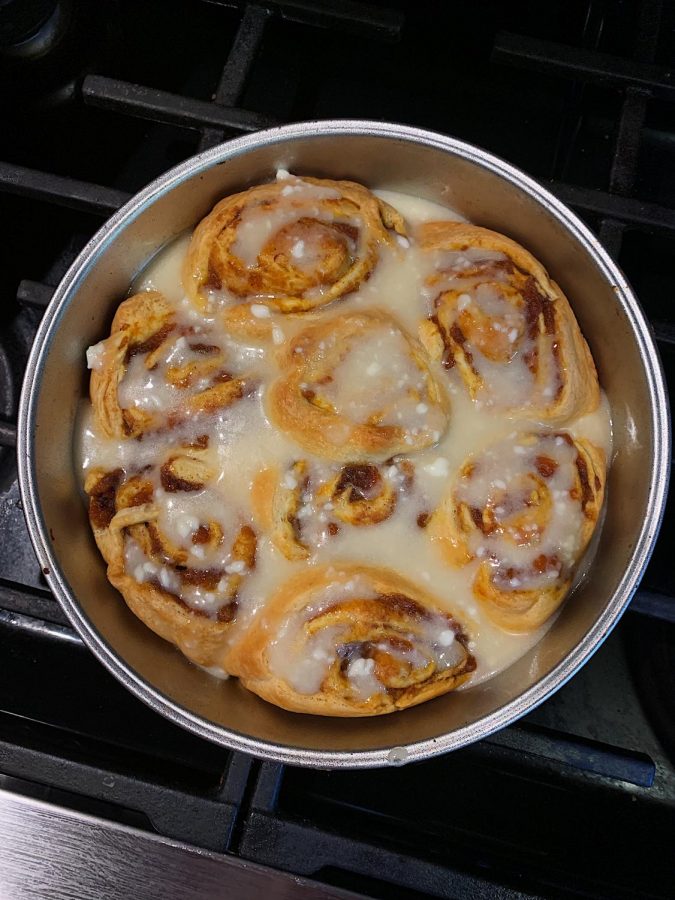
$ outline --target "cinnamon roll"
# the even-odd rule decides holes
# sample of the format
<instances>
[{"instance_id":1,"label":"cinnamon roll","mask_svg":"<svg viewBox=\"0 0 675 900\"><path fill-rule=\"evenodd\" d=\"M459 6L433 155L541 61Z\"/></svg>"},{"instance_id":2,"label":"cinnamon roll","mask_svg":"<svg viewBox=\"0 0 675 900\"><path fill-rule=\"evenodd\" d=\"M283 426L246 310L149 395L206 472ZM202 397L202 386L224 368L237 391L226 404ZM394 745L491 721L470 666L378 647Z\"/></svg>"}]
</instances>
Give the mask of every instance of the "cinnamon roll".
<instances>
[{"instance_id":1,"label":"cinnamon roll","mask_svg":"<svg viewBox=\"0 0 675 900\"><path fill-rule=\"evenodd\" d=\"M429 534L440 546L451 566L462 566L474 560L479 561L472 590L489 619L505 631L524 632L538 628L555 612L570 588L575 567L586 548L598 522L603 501L606 474L604 453L586 440L576 440L564 432L526 432L505 439L474 456L463 465L452 489L426 526Z\"/></svg>"},{"instance_id":2,"label":"cinnamon roll","mask_svg":"<svg viewBox=\"0 0 675 900\"><path fill-rule=\"evenodd\" d=\"M530 417L558 424L598 408L599 387L593 360L566 297L540 264L529 252L507 237L484 228L457 222L431 222L420 227L420 246L435 257L436 272L427 279L426 292L432 300L432 315L420 325L420 338L430 354L447 368L455 367L474 401L508 411L513 416Z\"/></svg>"},{"instance_id":3,"label":"cinnamon roll","mask_svg":"<svg viewBox=\"0 0 675 900\"><path fill-rule=\"evenodd\" d=\"M119 591L132 611L157 634L177 645L186 656L203 666L222 666L224 648L231 623L236 616L238 591L243 580L254 567L257 539L254 530L235 511L227 509L220 496L210 488L214 473L199 450L172 454L158 467L150 466L135 474L126 474L122 468L109 471L94 469L88 473L84 486L89 498L89 517L97 544L108 565L108 579Z\"/></svg>"},{"instance_id":4,"label":"cinnamon roll","mask_svg":"<svg viewBox=\"0 0 675 900\"><path fill-rule=\"evenodd\" d=\"M265 307L284 313L297 313L321 307L357 289L370 275L377 264L381 246L391 245L393 233L405 235L405 224L399 213L362 186L351 182L290 176L275 183L260 185L221 200L195 230L185 262L183 280L186 292L201 312L207 311L214 296L233 298L237 304L222 311L229 328L255 336L270 325L264 319ZM258 318L251 301L262 308Z\"/></svg>"},{"instance_id":5,"label":"cinnamon roll","mask_svg":"<svg viewBox=\"0 0 675 900\"><path fill-rule=\"evenodd\" d=\"M198 334L188 326L178 324L175 309L158 291L147 291L133 296L120 304L111 327L111 335L98 345L101 364L91 372L90 396L100 430L107 438L137 438L149 432L225 408L245 396L251 380L234 376L229 369L225 352L219 344L211 342L201 329Z\"/></svg>"},{"instance_id":6,"label":"cinnamon roll","mask_svg":"<svg viewBox=\"0 0 675 900\"><path fill-rule=\"evenodd\" d=\"M253 508L261 528L268 533L275 547L289 560L307 559L345 526L363 527L380 524L394 513L400 495L411 488L414 477L414 466L410 460L393 458L380 466L370 463L352 463L341 466L320 465L303 459L295 460L284 472L275 467L263 470L252 484Z\"/></svg>"},{"instance_id":7,"label":"cinnamon roll","mask_svg":"<svg viewBox=\"0 0 675 900\"><path fill-rule=\"evenodd\" d=\"M307 450L319 456L343 462L380 461L396 454L422 449L438 441L446 428L448 419L447 396L430 371L423 351L388 315L373 313L352 313L325 320L302 331L289 345L281 360L282 374L268 389L267 401L270 419Z\"/></svg>"},{"instance_id":8,"label":"cinnamon roll","mask_svg":"<svg viewBox=\"0 0 675 900\"><path fill-rule=\"evenodd\" d=\"M468 679L477 665L469 647L469 635L457 617L444 610L437 600L394 572L379 568L338 564L305 571L284 584L270 599L260 614L232 647L226 661L229 671L239 676L245 687L267 700L289 710L333 716L359 716L383 714L410 707L457 688Z\"/></svg>"}]
</instances>

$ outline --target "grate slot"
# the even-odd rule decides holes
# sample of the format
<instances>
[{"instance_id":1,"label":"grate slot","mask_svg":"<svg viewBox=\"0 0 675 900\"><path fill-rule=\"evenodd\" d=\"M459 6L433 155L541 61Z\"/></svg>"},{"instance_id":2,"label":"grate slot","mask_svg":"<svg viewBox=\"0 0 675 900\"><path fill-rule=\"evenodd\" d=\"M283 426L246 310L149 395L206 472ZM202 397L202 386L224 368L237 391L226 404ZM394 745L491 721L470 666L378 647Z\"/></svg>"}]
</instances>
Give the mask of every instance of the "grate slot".
<instances>
[{"instance_id":1,"label":"grate slot","mask_svg":"<svg viewBox=\"0 0 675 900\"><path fill-rule=\"evenodd\" d=\"M336 870L377 877L387 882L444 897L496 897L531 896L528 881L537 872L536 896L550 896L552 886L573 885L586 895L616 896L615 886L623 882L623 872L598 870L594 859L578 857L605 814L612 810L616 816L611 839L604 832L600 839L608 845L617 833L628 846L632 840L621 831L624 822L645 820L645 804L630 805L622 791L590 784L582 771L575 784L540 766L534 776L531 755L524 758L519 746L528 747L527 737L509 728L501 736L512 748L485 741L432 762L413 764L401 770L380 770L369 773L338 771L330 773L311 772L265 763L261 766L249 810L245 813L238 853L247 858L307 874ZM465 780L480 776L489 773L491 787L499 787L499 801L465 790ZM651 849L649 886L664 881L667 865L661 864L658 849ZM550 803L555 810L554 823L543 817L543 834L531 820L540 803ZM573 828L565 826L588 804L589 814ZM522 776L525 767L533 790L528 792ZM626 860L615 869L628 869L632 863ZM478 810L461 806L475 800ZM499 871L499 888L490 881ZM641 875L636 873L631 880L640 881Z\"/></svg>"},{"instance_id":2,"label":"grate slot","mask_svg":"<svg viewBox=\"0 0 675 900\"><path fill-rule=\"evenodd\" d=\"M70 623L52 594L47 592L39 593L24 587L20 589L7 584L0 584L0 608L24 616L72 629Z\"/></svg>"},{"instance_id":3,"label":"grate slot","mask_svg":"<svg viewBox=\"0 0 675 900\"><path fill-rule=\"evenodd\" d=\"M630 88L626 92L626 98L624 102L617 132L616 147L609 182L610 190L619 194L629 194L634 188L638 157L646 113L646 107L649 95L640 89Z\"/></svg>"},{"instance_id":4,"label":"grate slot","mask_svg":"<svg viewBox=\"0 0 675 900\"><path fill-rule=\"evenodd\" d=\"M246 772L236 771L231 777L227 769L217 790L204 793L182 790L166 783L156 783L148 779L128 775L104 766L69 758L65 766L62 754L45 752L21 745L13 739L0 741L0 770L13 778L36 780L58 790L67 791L143 813L158 832L166 837L180 839L204 848L222 852L228 848L236 815L238 796L243 790ZM84 743L80 738L80 746L92 756L97 755L93 742ZM128 753L127 760L134 765L132 754ZM149 759L144 765L151 767Z\"/></svg>"},{"instance_id":5,"label":"grate slot","mask_svg":"<svg viewBox=\"0 0 675 900\"><path fill-rule=\"evenodd\" d=\"M675 346L675 324L667 322L657 321L652 322L656 338L660 343L671 348Z\"/></svg>"},{"instance_id":6,"label":"grate slot","mask_svg":"<svg viewBox=\"0 0 675 900\"><path fill-rule=\"evenodd\" d=\"M518 757L531 757L534 762L543 761L646 788L651 787L655 776L655 763L644 754L567 734L527 725L517 725L502 730L487 738L485 743L508 751Z\"/></svg>"},{"instance_id":7,"label":"grate slot","mask_svg":"<svg viewBox=\"0 0 675 900\"><path fill-rule=\"evenodd\" d=\"M644 589L637 591L629 607L629 611L633 612L656 619L675 624L675 597L667 594Z\"/></svg>"},{"instance_id":8,"label":"grate slot","mask_svg":"<svg viewBox=\"0 0 675 900\"><path fill-rule=\"evenodd\" d=\"M624 195L630 194L635 185L639 154L641 145L650 93L639 88L628 87L626 93L617 130L613 159L609 181L610 191ZM662 4L661 0L643 0L640 6L638 27L633 58L642 63L648 63L653 61L657 46L661 20ZM617 258L622 245L623 231L619 232L603 220L600 236L603 241L608 237L612 243L610 251Z\"/></svg>"},{"instance_id":9,"label":"grate slot","mask_svg":"<svg viewBox=\"0 0 675 900\"><path fill-rule=\"evenodd\" d=\"M616 195L606 192L558 182L551 182L546 186L566 204L593 213L622 221L631 225L640 226L655 230L675 231L675 210L650 202Z\"/></svg>"},{"instance_id":10,"label":"grate slot","mask_svg":"<svg viewBox=\"0 0 675 900\"><path fill-rule=\"evenodd\" d=\"M595 19L590 42L589 37L590 7L582 47L572 47L506 32L497 33L492 56L493 60L575 79L574 96L578 104L588 83L626 89L616 134L614 150L609 178L609 194L560 183L551 186L564 202L602 216L598 229L600 238L610 254L617 260L622 247L625 222L653 227L672 228L673 211L628 198L635 185L638 161L648 102L652 96L675 100L674 72L652 65L656 51L661 22L662 0L642 0L639 9L633 58L626 59L597 51L604 22ZM577 118L569 136L568 145L572 143L581 121ZM624 196L629 203L621 204L615 195Z\"/></svg>"},{"instance_id":11,"label":"grate slot","mask_svg":"<svg viewBox=\"0 0 675 900\"><path fill-rule=\"evenodd\" d=\"M253 63L258 52L270 14L270 9L252 4L246 7L214 97L214 102L221 106L235 105L241 97Z\"/></svg>"}]
</instances>

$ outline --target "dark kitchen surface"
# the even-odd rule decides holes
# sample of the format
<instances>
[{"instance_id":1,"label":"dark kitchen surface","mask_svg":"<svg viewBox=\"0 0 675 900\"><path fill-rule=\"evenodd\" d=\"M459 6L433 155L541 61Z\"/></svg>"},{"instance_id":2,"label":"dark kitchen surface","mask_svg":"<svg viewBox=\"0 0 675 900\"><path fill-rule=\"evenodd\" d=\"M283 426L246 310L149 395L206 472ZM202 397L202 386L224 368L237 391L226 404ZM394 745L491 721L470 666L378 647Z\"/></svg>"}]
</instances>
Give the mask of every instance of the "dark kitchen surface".
<instances>
[{"instance_id":1,"label":"dark kitchen surface","mask_svg":"<svg viewBox=\"0 0 675 900\"><path fill-rule=\"evenodd\" d=\"M318 772L261 763L199 740L155 715L114 681L72 633L40 575L23 522L13 449L19 388L35 327L54 286L85 241L129 194L197 150L264 125L320 117L370 117L424 126L480 145L521 167L552 188L586 220L625 270L654 326L670 384L675 376L675 328L671 270L675 240L675 5L657 2L486 2L456 3L281 0L263 5L195 0L8 3L0 3L0 206L3 225L0 325L0 787L377 897L672 897L675 823L675 512L671 500L656 551L629 613L588 665L564 688L519 724L467 749L424 763L369 772Z\"/></svg>"}]
</instances>

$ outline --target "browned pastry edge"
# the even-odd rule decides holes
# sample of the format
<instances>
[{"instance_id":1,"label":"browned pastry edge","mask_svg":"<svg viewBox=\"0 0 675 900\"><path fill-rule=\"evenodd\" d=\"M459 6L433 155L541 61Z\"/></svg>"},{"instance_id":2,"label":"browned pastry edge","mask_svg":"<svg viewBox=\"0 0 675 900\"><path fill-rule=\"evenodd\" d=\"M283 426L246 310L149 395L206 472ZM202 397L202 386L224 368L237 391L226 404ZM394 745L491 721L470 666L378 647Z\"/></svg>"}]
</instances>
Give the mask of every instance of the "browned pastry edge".
<instances>
[{"instance_id":1,"label":"browned pastry edge","mask_svg":"<svg viewBox=\"0 0 675 900\"><path fill-rule=\"evenodd\" d=\"M393 571L377 567L335 563L302 572L285 582L270 599L246 631L235 640L226 660L228 670L239 677L244 686L268 701L291 711L346 717L381 715L413 706L457 688L467 680L476 667L476 661L468 648L469 636L456 617L448 612L428 593ZM293 613L300 613L324 586L358 577L366 580L373 590L373 597L337 600L300 624L293 648L302 651L305 639L324 628L338 629L336 658L329 666L319 691L311 694L301 693L270 670L269 645ZM432 662L417 670L400 664L392 653L398 648L407 648L417 641L416 648L423 649L424 626L435 617L442 618L454 635L461 654L456 666L438 670ZM364 701L354 696L345 671L354 658L373 659L378 679L388 685L380 692Z\"/></svg>"},{"instance_id":2,"label":"browned pastry edge","mask_svg":"<svg viewBox=\"0 0 675 900\"><path fill-rule=\"evenodd\" d=\"M113 319L110 336L104 341L104 354L102 367L92 370L90 381L90 396L95 416L100 429L106 437L134 437L154 424L153 416L145 411L121 409L118 397L118 389L124 377L130 358L139 353L152 352L158 348L172 330L173 310L162 294L156 291L148 291L134 295L120 304Z\"/></svg>"},{"instance_id":3,"label":"browned pastry edge","mask_svg":"<svg viewBox=\"0 0 675 900\"><path fill-rule=\"evenodd\" d=\"M102 366L92 370L90 381L90 397L97 424L105 437L123 439L139 438L145 433L175 426L185 419L198 414L208 414L225 408L245 396L252 387L249 378L233 377L224 367L225 360L221 348L200 343L195 337L194 346L199 348L200 361L167 369L167 382L187 393L179 408L168 414L154 413L139 409L122 407L119 398L119 388L125 376L130 359L139 355L145 357L145 366L149 373L155 369L162 353L179 332L175 320L175 311L163 295L156 291L143 291L120 303L112 323L110 335L104 342ZM209 386L196 392L191 391L197 378L209 377Z\"/></svg>"},{"instance_id":4,"label":"browned pastry edge","mask_svg":"<svg viewBox=\"0 0 675 900\"><path fill-rule=\"evenodd\" d=\"M87 475L85 489L89 497L89 516L96 543L108 566L107 575L110 582L120 593L131 611L155 633L176 645L187 658L202 666L223 668L224 656L237 608L237 591L242 576L230 575L228 581L228 594L217 616L213 618L189 606L178 596L160 585L158 581L139 582L125 570L125 539L128 534L141 544L154 542L158 537L151 533L156 512L153 507L151 489L136 475L127 480L122 469L108 471L93 469ZM256 536L251 528L243 525L233 547L233 559L240 559L252 568L255 563ZM192 570L179 565L184 580L190 580ZM210 571L194 570L194 577L211 576ZM161 546L163 554L168 548ZM216 573L219 580L223 573ZM174 458L168 462L175 465Z\"/></svg>"}]
</instances>

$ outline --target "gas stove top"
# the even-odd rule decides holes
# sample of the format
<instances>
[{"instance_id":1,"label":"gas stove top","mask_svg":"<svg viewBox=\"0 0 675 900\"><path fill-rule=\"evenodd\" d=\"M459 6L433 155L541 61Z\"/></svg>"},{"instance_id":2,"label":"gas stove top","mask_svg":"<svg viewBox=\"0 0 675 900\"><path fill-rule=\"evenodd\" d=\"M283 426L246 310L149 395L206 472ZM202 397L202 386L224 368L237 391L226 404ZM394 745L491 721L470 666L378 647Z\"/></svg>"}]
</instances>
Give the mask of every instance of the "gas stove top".
<instances>
[{"instance_id":1,"label":"gas stove top","mask_svg":"<svg viewBox=\"0 0 675 900\"><path fill-rule=\"evenodd\" d=\"M675 511L670 503L651 564L626 616L587 666L557 694L517 724L465 750L406 767L364 772L320 772L264 763L216 747L178 729L142 705L114 681L79 641L42 579L24 524L14 454L18 395L29 349L43 309L68 265L105 218L148 181L192 154L232 136L280 122L327 117L387 119L437 130L484 147L535 176L578 212L624 269L653 324L669 382L675 377L675 319L670 268L675 236L675 8L658 0L447 4L297 0L258 3L107 0L94 5L74 0L7 1L0 7L0 183L4 250L0 276L0 587L0 788L22 809L60 811L64 818L96 816L98 834L139 834L137 846L209 851L208 859L254 863L313 879L315 896L341 896L340 887L370 897L672 896L675 817ZM35 831L35 858L47 832Z\"/></svg>"}]
</instances>

